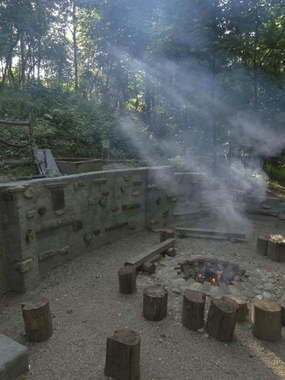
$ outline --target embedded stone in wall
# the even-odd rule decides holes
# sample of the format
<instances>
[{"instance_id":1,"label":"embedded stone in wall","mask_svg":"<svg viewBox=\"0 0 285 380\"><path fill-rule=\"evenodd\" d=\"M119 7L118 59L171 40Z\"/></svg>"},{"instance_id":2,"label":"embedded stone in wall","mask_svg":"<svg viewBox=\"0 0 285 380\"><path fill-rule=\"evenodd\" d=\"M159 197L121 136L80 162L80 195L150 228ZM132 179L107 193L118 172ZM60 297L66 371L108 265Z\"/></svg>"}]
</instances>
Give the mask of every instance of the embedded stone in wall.
<instances>
[{"instance_id":1,"label":"embedded stone in wall","mask_svg":"<svg viewBox=\"0 0 285 380\"><path fill-rule=\"evenodd\" d=\"M26 218L28 219L32 219L34 218L36 214L36 210L32 209L33 210L28 210L26 213Z\"/></svg>"},{"instance_id":2,"label":"embedded stone in wall","mask_svg":"<svg viewBox=\"0 0 285 380\"><path fill-rule=\"evenodd\" d=\"M23 192L25 198L30 200L31 199L34 197L33 191L29 188L27 188L24 192L24 194Z\"/></svg>"},{"instance_id":3,"label":"embedded stone in wall","mask_svg":"<svg viewBox=\"0 0 285 380\"><path fill-rule=\"evenodd\" d=\"M22 261L16 264L16 269L21 273L25 273L29 272L32 268L33 264L33 259L31 258Z\"/></svg>"}]
</instances>

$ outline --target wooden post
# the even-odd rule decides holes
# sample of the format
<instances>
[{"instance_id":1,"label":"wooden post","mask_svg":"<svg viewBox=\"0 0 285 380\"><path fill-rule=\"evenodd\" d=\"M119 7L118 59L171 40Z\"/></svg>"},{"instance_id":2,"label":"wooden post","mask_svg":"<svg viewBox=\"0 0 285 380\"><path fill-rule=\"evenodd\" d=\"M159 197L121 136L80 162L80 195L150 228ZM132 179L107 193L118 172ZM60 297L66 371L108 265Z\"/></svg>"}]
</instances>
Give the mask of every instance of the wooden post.
<instances>
[{"instance_id":1,"label":"wooden post","mask_svg":"<svg viewBox=\"0 0 285 380\"><path fill-rule=\"evenodd\" d=\"M227 297L224 297L224 299L228 299L231 301L235 302L237 306L237 322L241 323L247 321L248 319L249 314L248 303L243 299L239 297L231 296Z\"/></svg>"},{"instance_id":2,"label":"wooden post","mask_svg":"<svg viewBox=\"0 0 285 380\"><path fill-rule=\"evenodd\" d=\"M268 246L268 239L270 238L263 236L259 236L257 240L256 249L257 253L263 256L267 256Z\"/></svg>"},{"instance_id":3,"label":"wooden post","mask_svg":"<svg viewBox=\"0 0 285 380\"><path fill-rule=\"evenodd\" d=\"M206 325L206 329L209 335L221 341L228 342L232 341L236 324L237 318L237 306L235 302L229 300L223 299L212 300L209 311Z\"/></svg>"},{"instance_id":4,"label":"wooden post","mask_svg":"<svg viewBox=\"0 0 285 380\"><path fill-rule=\"evenodd\" d=\"M120 293L125 294L132 294L136 292L136 271L135 267L131 266L125 266L120 269L118 273L119 281L119 287Z\"/></svg>"},{"instance_id":5,"label":"wooden post","mask_svg":"<svg viewBox=\"0 0 285 380\"><path fill-rule=\"evenodd\" d=\"M281 307L276 301L272 300L265 299L263 300L254 300L253 305L253 335L259 339L269 341L278 341L281 337Z\"/></svg>"},{"instance_id":6,"label":"wooden post","mask_svg":"<svg viewBox=\"0 0 285 380\"><path fill-rule=\"evenodd\" d=\"M156 270L156 266L155 263L149 262L147 262L143 264L142 269L143 272L149 274L154 274Z\"/></svg>"},{"instance_id":7,"label":"wooden post","mask_svg":"<svg viewBox=\"0 0 285 380\"><path fill-rule=\"evenodd\" d=\"M268 257L272 260L278 262L285 262L285 241L273 240L270 239L268 242Z\"/></svg>"},{"instance_id":8,"label":"wooden post","mask_svg":"<svg viewBox=\"0 0 285 380\"><path fill-rule=\"evenodd\" d=\"M175 231L172 229L164 229L160 230L160 242L163 242L169 239L175 238Z\"/></svg>"},{"instance_id":9,"label":"wooden post","mask_svg":"<svg viewBox=\"0 0 285 380\"><path fill-rule=\"evenodd\" d=\"M200 329L204 326L204 313L206 297L203 293L187 289L184 294L183 300L182 317L182 324L188 329L196 331Z\"/></svg>"},{"instance_id":10,"label":"wooden post","mask_svg":"<svg viewBox=\"0 0 285 380\"><path fill-rule=\"evenodd\" d=\"M48 339L52 336L52 319L50 311L49 304L48 300L45 299L37 303L22 304L21 306L25 327L25 331L27 339L32 342L39 342L44 341Z\"/></svg>"},{"instance_id":11,"label":"wooden post","mask_svg":"<svg viewBox=\"0 0 285 380\"><path fill-rule=\"evenodd\" d=\"M167 308L168 294L167 290L160 286L151 286L144 289L143 296L143 315L145 319L152 321L159 321L165 318L167 314Z\"/></svg>"},{"instance_id":12,"label":"wooden post","mask_svg":"<svg viewBox=\"0 0 285 380\"><path fill-rule=\"evenodd\" d=\"M141 340L139 334L134 331L127 329L122 329L117 331L116 330L112 337L107 338L107 344L105 368L104 372L106 377L107 376L117 380L140 380L140 346Z\"/></svg>"}]
</instances>

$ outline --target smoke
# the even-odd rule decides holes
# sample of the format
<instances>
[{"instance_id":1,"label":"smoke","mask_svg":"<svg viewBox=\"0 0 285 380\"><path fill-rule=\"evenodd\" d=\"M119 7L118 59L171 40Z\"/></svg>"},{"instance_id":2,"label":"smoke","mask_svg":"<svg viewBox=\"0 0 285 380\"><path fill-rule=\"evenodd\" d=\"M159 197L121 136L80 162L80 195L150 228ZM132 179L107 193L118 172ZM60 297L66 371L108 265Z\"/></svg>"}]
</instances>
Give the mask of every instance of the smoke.
<instances>
[{"instance_id":1,"label":"smoke","mask_svg":"<svg viewBox=\"0 0 285 380\"><path fill-rule=\"evenodd\" d=\"M141 133L138 127L137 117L133 114L124 115L119 121L119 126L121 130L133 144L141 157L150 165L161 164L171 158L179 156L183 158L185 168L194 171L198 169L204 175L202 200L210 207L216 217L216 227L232 230L250 230L250 225L245 213L245 203L240 201L239 195L249 196L258 203L266 198L267 184L267 177L262 168L264 158L280 153L285 144L285 132L278 131L260 118L258 114L247 110L240 110L235 106L235 102L227 103L227 91L217 81L213 82L211 73L192 62L190 72L188 61L186 70L184 63L178 65L167 60L160 60L151 65L143 61L128 57L127 61L130 69L142 71L148 74L148 82L155 86L159 83L161 95L167 99L168 104L176 109L188 105L193 115L198 115L200 121L205 124L205 133L210 141L202 140L202 148L197 149L193 140L194 133L190 123L183 136L172 134L167 131L161 137L157 138L150 133ZM235 140L237 146L242 148L244 152L251 151L250 156L243 155L239 152L229 152L229 142L225 144L219 143L215 146L211 138L213 118L222 116L223 121L231 132L231 139ZM166 188L173 188L173 180L169 177L169 183L165 183ZM215 97L210 95L214 86ZM172 84L168 78L176 78ZM116 55L121 56L121 52L116 51ZM222 142L227 142L226 136Z\"/></svg>"},{"instance_id":2,"label":"smoke","mask_svg":"<svg viewBox=\"0 0 285 380\"><path fill-rule=\"evenodd\" d=\"M249 196L258 203L266 198L267 186L267 177L262 168L264 158L279 154L285 146L285 131L275 128L273 115L263 114L251 105L253 94L252 80L254 76L250 68L244 67L240 64L223 67L226 74L226 81L221 76L225 73L213 72L211 64L194 52L208 47L213 43L210 27L203 35L203 28L199 28L189 40L189 31L183 32L183 28L178 27L177 44L193 51L186 59L176 57L175 61L166 58L161 54L157 54L133 56L122 47L112 47L112 53L118 62L123 62L132 73L141 73L144 80L138 86L142 94L148 91L155 96L154 115L164 111L164 125L156 130L157 119L153 117L149 124L146 133L142 133L140 123L136 122L139 116L131 113L123 115L119 121L119 127L132 143L143 159L150 165L161 164L171 158L182 158L186 170L199 171L204 174L201 198L211 209L217 218L217 225L230 229L249 229L249 224L245 211L245 202L240 202L240 195ZM259 82L265 88L270 88L273 93L281 92L272 82L258 73ZM199 5L191 11L199 19ZM232 91L234 87L238 88L237 92ZM243 91L244 97L239 96ZM170 178L169 185L173 185Z\"/></svg>"}]
</instances>

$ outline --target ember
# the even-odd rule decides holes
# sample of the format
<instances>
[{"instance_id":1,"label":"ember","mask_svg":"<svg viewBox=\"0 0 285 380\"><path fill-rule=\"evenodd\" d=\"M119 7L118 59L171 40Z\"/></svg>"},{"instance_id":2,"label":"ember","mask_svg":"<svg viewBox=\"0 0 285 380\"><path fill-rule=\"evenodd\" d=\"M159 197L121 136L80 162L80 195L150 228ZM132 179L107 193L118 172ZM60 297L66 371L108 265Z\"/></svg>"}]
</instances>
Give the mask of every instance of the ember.
<instances>
[{"instance_id":1,"label":"ember","mask_svg":"<svg viewBox=\"0 0 285 380\"><path fill-rule=\"evenodd\" d=\"M243 280L244 277L246 277L245 272L236 264L231 263L214 259L208 259L198 258L200 259L188 260L180 264L179 271L182 273L185 280L192 278L201 283L208 282L214 286L218 286L222 283L227 284L231 284L237 280Z\"/></svg>"}]
</instances>

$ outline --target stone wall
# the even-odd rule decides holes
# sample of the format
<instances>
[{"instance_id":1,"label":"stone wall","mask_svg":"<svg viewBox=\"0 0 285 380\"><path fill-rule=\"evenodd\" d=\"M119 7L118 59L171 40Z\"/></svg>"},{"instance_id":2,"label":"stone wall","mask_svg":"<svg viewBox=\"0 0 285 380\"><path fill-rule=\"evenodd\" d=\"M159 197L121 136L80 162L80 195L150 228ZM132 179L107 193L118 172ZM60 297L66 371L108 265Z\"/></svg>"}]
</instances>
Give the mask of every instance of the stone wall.
<instances>
[{"instance_id":1,"label":"stone wall","mask_svg":"<svg viewBox=\"0 0 285 380\"><path fill-rule=\"evenodd\" d=\"M23 292L37 284L43 272L71 258L89 251L96 253L96 248L121 236L148 226L157 228L171 223L173 205L175 201L171 187L172 170L167 167L157 167L95 172L47 179L41 179L0 185L0 202L1 222L0 235L1 239L0 274L0 292L11 290L18 292Z\"/></svg>"}]
</instances>

